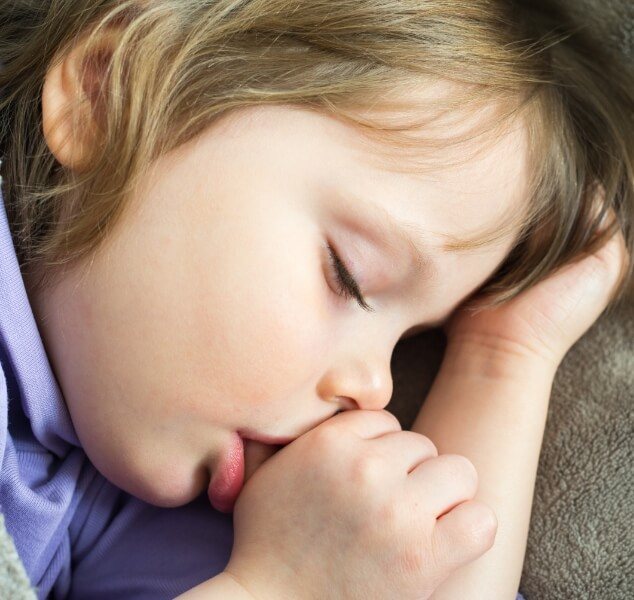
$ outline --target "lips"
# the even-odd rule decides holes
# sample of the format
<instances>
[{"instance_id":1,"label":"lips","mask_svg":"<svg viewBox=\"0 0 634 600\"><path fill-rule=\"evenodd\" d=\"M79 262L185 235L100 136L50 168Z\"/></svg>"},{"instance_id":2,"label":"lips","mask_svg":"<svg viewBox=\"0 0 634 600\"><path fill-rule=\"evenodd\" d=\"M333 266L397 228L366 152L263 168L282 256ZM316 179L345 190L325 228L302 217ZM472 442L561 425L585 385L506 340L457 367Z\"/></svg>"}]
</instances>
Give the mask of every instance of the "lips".
<instances>
[{"instance_id":1,"label":"lips","mask_svg":"<svg viewBox=\"0 0 634 600\"><path fill-rule=\"evenodd\" d=\"M211 479L208 490L208 496L211 504L216 510L226 513L232 512L236 500L243 486L244 480L244 448L243 441L239 434L235 431L229 445L221 456L216 470Z\"/></svg>"},{"instance_id":2,"label":"lips","mask_svg":"<svg viewBox=\"0 0 634 600\"><path fill-rule=\"evenodd\" d=\"M250 429L241 429L234 433L228 445L225 449L212 476L208 489L208 495L211 505L218 511L227 513L232 512L236 501L245 483L257 468L283 446L293 441L295 437L272 436L260 433Z\"/></svg>"}]
</instances>

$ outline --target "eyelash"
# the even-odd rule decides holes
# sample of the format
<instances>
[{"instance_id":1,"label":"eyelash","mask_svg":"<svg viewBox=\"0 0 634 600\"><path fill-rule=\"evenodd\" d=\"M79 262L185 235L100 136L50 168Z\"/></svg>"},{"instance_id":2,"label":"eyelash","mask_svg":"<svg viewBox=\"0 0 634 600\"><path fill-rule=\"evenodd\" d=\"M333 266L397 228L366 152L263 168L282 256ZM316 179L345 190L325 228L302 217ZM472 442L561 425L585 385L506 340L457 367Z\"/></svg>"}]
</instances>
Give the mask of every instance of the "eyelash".
<instances>
[{"instance_id":1,"label":"eyelash","mask_svg":"<svg viewBox=\"0 0 634 600\"><path fill-rule=\"evenodd\" d=\"M361 292L357 283L330 243L327 243L330 260L330 264L336 280L339 295L347 299L355 299L360 306L365 310L370 312L375 311L366 301Z\"/></svg>"}]
</instances>

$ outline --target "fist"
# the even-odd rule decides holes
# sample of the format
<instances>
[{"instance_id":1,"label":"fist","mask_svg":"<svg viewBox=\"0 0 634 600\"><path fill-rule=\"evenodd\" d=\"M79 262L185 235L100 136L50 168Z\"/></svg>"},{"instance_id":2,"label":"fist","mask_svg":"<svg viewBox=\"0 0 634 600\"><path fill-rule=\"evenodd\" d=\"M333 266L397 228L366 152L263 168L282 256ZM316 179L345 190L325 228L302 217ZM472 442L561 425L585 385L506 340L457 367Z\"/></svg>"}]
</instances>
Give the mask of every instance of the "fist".
<instances>
[{"instance_id":1,"label":"fist","mask_svg":"<svg viewBox=\"0 0 634 600\"><path fill-rule=\"evenodd\" d=\"M330 598L423 600L454 570L478 558L492 546L498 524L490 507L473 499L477 490L477 474L472 464L461 455L439 455L430 439L412 431L402 431L398 420L387 411L352 410L334 416L287 445L261 465L245 485L234 507L234 547L226 570L257 598L291 598L299 600Z\"/></svg>"}]
</instances>

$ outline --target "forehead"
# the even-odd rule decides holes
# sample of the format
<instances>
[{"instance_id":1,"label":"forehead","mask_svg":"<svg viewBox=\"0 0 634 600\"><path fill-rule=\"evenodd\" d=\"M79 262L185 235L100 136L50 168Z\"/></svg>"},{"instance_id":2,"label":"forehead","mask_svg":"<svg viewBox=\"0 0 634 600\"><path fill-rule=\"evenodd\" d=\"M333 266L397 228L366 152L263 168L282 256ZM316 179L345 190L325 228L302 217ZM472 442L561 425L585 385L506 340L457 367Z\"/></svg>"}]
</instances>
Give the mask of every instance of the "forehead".
<instances>
[{"instance_id":1,"label":"forehead","mask_svg":"<svg viewBox=\"0 0 634 600\"><path fill-rule=\"evenodd\" d=\"M349 124L342 131L339 140L345 143L358 162L368 168L361 184L371 196L380 191L391 199L390 211L402 212L402 220L423 223L428 238L435 237L438 247L459 248L461 240L467 249L474 240L506 243L516 235L527 213L530 194L530 155L529 132L525 118L521 113L509 115L509 104L491 101L473 105L459 102L466 94L452 85L438 83L425 88L423 96L410 94L404 109L397 111L389 109L359 114L380 121L386 118L393 124L416 121L418 128L407 131L407 144L400 144L398 135L385 137Z\"/></svg>"},{"instance_id":2,"label":"forehead","mask_svg":"<svg viewBox=\"0 0 634 600\"><path fill-rule=\"evenodd\" d=\"M352 119L297 105L252 106L234 111L223 120L234 139L245 139L252 148L251 155L278 179L289 182L300 176L309 178L324 190L324 195L333 195L360 204L371 201L388 210L398 220L419 228L429 243L439 247L460 248L459 242L490 239L494 241L516 234L528 203L528 131L521 118L502 119L504 108L491 103L474 106L460 102L462 92L453 85L434 84L425 87L422 93L403 95L397 108L391 98L384 103L379 98L370 110L355 109L348 112ZM420 127L407 130L409 146L403 144L402 136L376 136L376 129L359 127L356 118L367 119L375 124L406 125L415 120ZM216 135L225 127L214 127Z\"/></svg>"}]
</instances>

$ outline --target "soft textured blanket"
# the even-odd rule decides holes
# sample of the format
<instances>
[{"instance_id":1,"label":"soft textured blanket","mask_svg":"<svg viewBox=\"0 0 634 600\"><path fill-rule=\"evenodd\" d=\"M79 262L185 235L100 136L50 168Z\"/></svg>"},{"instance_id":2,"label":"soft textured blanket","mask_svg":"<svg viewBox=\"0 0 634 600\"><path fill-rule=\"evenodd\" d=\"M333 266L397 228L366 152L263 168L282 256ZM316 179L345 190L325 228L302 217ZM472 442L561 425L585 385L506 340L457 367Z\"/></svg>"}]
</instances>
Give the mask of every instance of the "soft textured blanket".
<instances>
[{"instance_id":1,"label":"soft textured blanket","mask_svg":"<svg viewBox=\"0 0 634 600\"><path fill-rule=\"evenodd\" d=\"M29 581L11 538L6 530L4 522L4 515L0 513L0 598L10 600L36 600L36 595L30 586Z\"/></svg>"}]
</instances>

